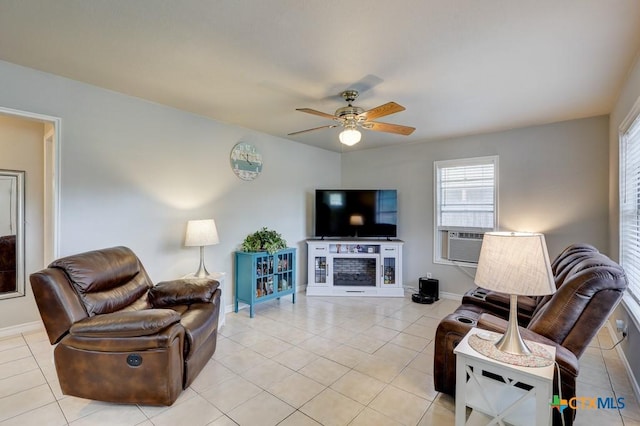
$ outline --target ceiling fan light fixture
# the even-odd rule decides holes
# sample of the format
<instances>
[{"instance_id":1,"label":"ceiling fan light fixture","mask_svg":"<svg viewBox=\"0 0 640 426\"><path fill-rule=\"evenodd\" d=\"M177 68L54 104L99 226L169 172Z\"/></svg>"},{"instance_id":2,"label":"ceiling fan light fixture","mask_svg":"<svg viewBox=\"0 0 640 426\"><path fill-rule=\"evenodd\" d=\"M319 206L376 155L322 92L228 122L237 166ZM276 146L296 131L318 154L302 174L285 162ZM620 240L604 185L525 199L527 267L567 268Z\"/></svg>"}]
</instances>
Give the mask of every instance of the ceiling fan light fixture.
<instances>
[{"instance_id":1,"label":"ceiling fan light fixture","mask_svg":"<svg viewBox=\"0 0 640 426\"><path fill-rule=\"evenodd\" d=\"M360 142L361 138L361 132L354 128L345 128L339 135L339 139L341 143L348 146L352 146Z\"/></svg>"},{"instance_id":2,"label":"ceiling fan light fixture","mask_svg":"<svg viewBox=\"0 0 640 426\"><path fill-rule=\"evenodd\" d=\"M358 128L362 127L367 130L409 136L416 128L401 125L385 123L374 121L378 118L406 110L404 107L394 102L388 102L366 111L362 108L357 106L353 106L352 102L357 98L358 94L357 90L348 90L341 93L342 97L347 101L348 105L337 109L333 115L309 108L297 108L296 110L302 112L318 116L338 122L338 124L327 125L290 133L287 135L292 136L317 130L341 126L345 129L339 134L339 139L341 143L348 146L352 146L361 141L361 133Z\"/></svg>"}]
</instances>

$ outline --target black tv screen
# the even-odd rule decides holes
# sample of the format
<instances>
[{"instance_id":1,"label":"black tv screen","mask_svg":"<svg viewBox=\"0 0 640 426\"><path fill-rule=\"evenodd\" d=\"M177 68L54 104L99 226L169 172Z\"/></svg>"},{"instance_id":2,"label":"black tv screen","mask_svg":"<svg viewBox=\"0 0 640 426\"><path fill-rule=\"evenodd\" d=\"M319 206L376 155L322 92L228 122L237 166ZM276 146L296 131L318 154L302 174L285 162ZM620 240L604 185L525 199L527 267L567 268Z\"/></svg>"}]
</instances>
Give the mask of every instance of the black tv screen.
<instances>
[{"instance_id":1,"label":"black tv screen","mask_svg":"<svg viewBox=\"0 0 640 426\"><path fill-rule=\"evenodd\" d=\"M397 190L365 190L343 189L317 189L315 195L315 237L397 237Z\"/></svg>"}]
</instances>

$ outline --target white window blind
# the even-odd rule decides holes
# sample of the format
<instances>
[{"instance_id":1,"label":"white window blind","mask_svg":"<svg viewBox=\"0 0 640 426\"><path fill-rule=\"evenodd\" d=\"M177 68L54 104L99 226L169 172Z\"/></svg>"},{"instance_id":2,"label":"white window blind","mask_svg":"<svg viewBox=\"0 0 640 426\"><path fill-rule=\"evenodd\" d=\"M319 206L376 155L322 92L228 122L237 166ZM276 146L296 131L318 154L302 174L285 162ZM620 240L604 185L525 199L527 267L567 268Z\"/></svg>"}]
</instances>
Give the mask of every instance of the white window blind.
<instances>
[{"instance_id":1,"label":"white window blind","mask_svg":"<svg viewBox=\"0 0 640 426\"><path fill-rule=\"evenodd\" d=\"M497 157L483 157L482 158L448 161L436 162L436 215L437 227L441 229L452 227L494 229L496 221L496 175Z\"/></svg>"},{"instance_id":2,"label":"white window blind","mask_svg":"<svg viewBox=\"0 0 640 426\"><path fill-rule=\"evenodd\" d=\"M629 292L640 304L640 116L638 116L621 137L620 186L620 259L629 281Z\"/></svg>"}]
</instances>

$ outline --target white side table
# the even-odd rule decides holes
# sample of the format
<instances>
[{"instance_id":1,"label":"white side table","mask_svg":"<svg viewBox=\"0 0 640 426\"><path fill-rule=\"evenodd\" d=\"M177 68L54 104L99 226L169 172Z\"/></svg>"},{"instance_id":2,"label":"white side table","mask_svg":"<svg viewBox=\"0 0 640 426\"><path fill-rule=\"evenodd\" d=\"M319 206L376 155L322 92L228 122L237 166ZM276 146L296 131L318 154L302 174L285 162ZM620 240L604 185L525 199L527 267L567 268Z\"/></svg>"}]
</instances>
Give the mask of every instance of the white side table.
<instances>
[{"instance_id":1,"label":"white side table","mask_svg":"<svg viewBox=\"0 0 640 426\"><path fill-rule=\"evenodd\" d=\"M221 291L220 305L218 323L218 330L220 330L225 323L225 308L224 297L225 279L226 273L222 272L212 272L206 277L217 280L219 283L219 287ZM182 277L183 279L194 278L195 273L191 273Z\"/></svg>"},{"instance_id":2,"label":"white side table","mask_svg":"<svg viewBox=\"0 0 640 426\"><path fill-rule=\"evenodd\" d=\"M472 328L454 350L456 357L456 401L455 424L459 426L467 424L466 411L467 406L473 410L468 420L468 424L504 424L545 426L551 424L551 408L550 404L553 388L554 364L546 367L522 367L508 364L486 357L471 347L468 342L469 336L484 333L497 334L476 328ZM555 347L541 344L546 349L555 359ZM491 377L482 373L490 373ZM499 377L502 381L493 377Z\"/></svg>"}]
</instances>

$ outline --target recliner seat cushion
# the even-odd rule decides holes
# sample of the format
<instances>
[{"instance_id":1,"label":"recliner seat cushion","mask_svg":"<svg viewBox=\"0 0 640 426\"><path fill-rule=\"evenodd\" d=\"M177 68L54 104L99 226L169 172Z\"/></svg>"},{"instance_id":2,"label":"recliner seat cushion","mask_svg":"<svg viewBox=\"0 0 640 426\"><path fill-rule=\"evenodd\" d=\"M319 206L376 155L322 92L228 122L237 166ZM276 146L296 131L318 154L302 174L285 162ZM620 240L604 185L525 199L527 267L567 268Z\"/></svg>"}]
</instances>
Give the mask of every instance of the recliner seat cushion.
<instances>
[{"instance_id":1,"label":"recliner seat cushion","mask_svg":"<svg viewBox=\"0 0 640 426\"><path fill-rule=\"evenodd\" d=\"M77 322L72 325L69 332L73 335L89 337L132 337L145 336L157 333L167 327L180 321L180 314L173 310L169 309L153 309L149 310L134 311L97 315Z\"/></svg>"},{"instance_id":2,"label":"recliner seat cushion","mask_svg":"<svg viewBox=\"0 0 640 426\"><path fill-rule=\"evenodd\" d=\"M180 354L182 359L183 354L185 330L178 322L165 328L156 333L144 336L137 336L134 338L127 336L120 337L112 336L99 336L101 337L68 334L61 340L58 346L65 346L79 351L113 353L119 353L136 352L149 350L162 351L167 349L172 343L176 339L180 340ZM105 372L102 374L109 374Z\"/></svg>"}]
</instances>

